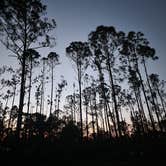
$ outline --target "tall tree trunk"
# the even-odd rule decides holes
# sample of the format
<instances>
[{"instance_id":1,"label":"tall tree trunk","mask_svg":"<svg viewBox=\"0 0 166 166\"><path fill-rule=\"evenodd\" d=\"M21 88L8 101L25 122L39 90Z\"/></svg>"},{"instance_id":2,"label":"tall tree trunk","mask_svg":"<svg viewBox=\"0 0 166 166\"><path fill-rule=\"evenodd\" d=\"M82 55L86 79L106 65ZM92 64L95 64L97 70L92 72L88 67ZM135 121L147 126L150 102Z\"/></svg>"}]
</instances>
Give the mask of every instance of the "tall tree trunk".
<instances>
[{"instance_id":1,"label":"tall tree trunk","mask_svg":"<svg viewBox=\"0 0 166 166\"><path fill-rule=\"evenodd\" d=\"M140 90L138 88L138 92L139 96L138 94L138 100L142 114L142 116L144 124L144 130L147 131L148 131L148 124L147 119L145 113L144 106L143 108L143 103Z\"/></svg>"},{"instance_id":2,"label":"tall tree trunk","mask_svg":"<svg viewBox=\"0 0 166 166\"><path fill-rule=\"evenodd\" d=\"M105 117L104 115L105 119L105 126L107 131L108 131L110 139L111 137L111 128L109 119L108 110L109 108L105 92L104 83L104 79L102 70L100 66L101 65L97 65L98 70L99 74L99 78L101 89L102 93L101 91L102 94L101 94L104 101L104 109Z\"/></svg>"},{"instance_id":3,"label":"tall tree trunk","mask_svg":"<svg viewBox=\"0 0 166 166\"><path fill-rule=\"evenodd\" d=\"M81 143L83 140L83 124L82 109L82 86L81 85L82 81L81 77L82 79L81 72L82 74L81 67L81 63L80 65L78 61L77 65L78 79L79 93L79 104L80 118L80 124L81 136L80 134L81 138Z\"/></svg>"},{"instance_id":4,"label":"tall tree trunk","mask_svg":"<svg viewBox=\"0 0 166 166\"><path fill-rule=\"evenodd\" d=\"M140 114L141 126L143 134L145 133L143 120L142 115L143 110L142 112L141 109L141 108L138 96L136 93L137 92L134 92L137 105L139 114ZM141 136L141 133L140 134Z\"/></svg>"},{"instance_id":5,"label":"tall tree trunk","mask_svg":"<svg viewBox=\"0 0 166 166\"><path fill-rule=\"evenodd\" d=\"M107 60L107 64L110 80L111 86L112 90L111 88L112 92L112 95L114 106L116 116L117 126L118 131L120 138L122 135L120 124L120 121L119 116L117 103L115 91L113 78L112 71L110 64L109 57Z\"/></svg>"},{"instance_id":6,"label":"tall tree trunk","mask_svg":"<svg viewBox=\"0 0 166 166\"><path fill-rule=\"evenodd\" d=\"M87 140L88 138L89 133L88 126L88 105L85 106L86 112L86 130Z\"/></svg>"},{"instance_id":7,"label":"tall tree trunk","mask_svg":"<svg viewBox=\"0 0 166 166\"><path fill-rule=\"evenodd\" d=\"M90 107L92 120L92 127L93 137L95 140L95 127L94 122L95 124L94 117L93 106L90 98Z\"/></svg>"},{"instance_id":8,"label":"tall tree trunk","mask_svg":"<svg viewBox=\"0 0 166 166\"><path fill-rule=\"evenodd\" d=\"M52 110L53 98L53 82L54 84L53 79L53 63L52 61L51 74L51 90L50 103L50 116L52 114Z\"/></svg>"},{"instance_id":9,"label":"tall tree trunk","mask_svg":"<svg viewBox=\"0 0 166 166\"><path fill-rule=\"evenodd\" d=\"M73 114L73 119L74 123L77 123L76 118L76 105L75 101L76 103L75 98L75 90L74 88L73 99L73 105L74 103L73 107L74 105Z\"/></svg>"},{"instance_id":10,"label":"tall tree trunk","mask_svg":"<svg viewBox=\"0 0 166 166\"><path fill-rule=\"evenodd\" d=\"M156 105L154 97L150 83L149 77L148 74L147 69L144 58L143 56L143 63L146 77L147 81L151 96L152 100L152 105L153 103L155 113L156 115L160 130L162 131L162 127L160 122L159 115L158 116L159 109L158 105Z\"/></svg>"},{"instance_id":11,"label":"tall tree trunk","mask_svg":"<svg viewBox=\"0 0 166 166\"><path fill-rule=\"evenodd\" d=\"M45 63L43 59L43 65L42 74L41 87L41 92L40 105L40 113L41 115L43 111L43 114L44 112L43 108L44 110L44 85L45 71Z\"/></svg>"},{"instance_id":12,"label":"tall tree trunk","mask_svg":"<svg viewBox=\"0 0 166 166\"><path fill-rule=\"evenodd\" d=\"M139 70L138 66L138 62L136 60L136 70L137 74L138 74L142 89L146 104L148 111L148 112L152 126L153 130L155 130L155 126L153 117L151 113L151 112L147 98L145 90L143 83L142 77ZM129 68L132 68L131 65L130 59L128 55L127 57L127 59L129 66ZM144 110L143 113L145 116ZM143 107L141 104L142 108L143 108ZM144 115L145 119L146 119L146 118ZM141 100L141 97L140 98Z\"/></svg>"},{"instance_id":13,"label":"tall tree trunk","mask_svg":"<svg viewBox=\"0 0 166 166\"><path fill-rule=\"evenodd\" d=\"M17 122L16 135L19 141L20 137L20 134L22 122L22 118L23 110L24 103L25 89L25 74L26 76L25 71L26 71L25 67L26 55L25 51L24 51L22 59L22 66L21 81L20 95L19 106L18 115Z\"/></svg>"},{"instance_id":14,"label":"tall tree trunk","mask_svg":"<svg viewBox=\"0 0 166 166\"><path fill-rule=\"evenodd\" d=\"M108 121L107 116L108 118L107 113L107 108L105 104L104 105L104 116L105 126L105 130L107 134L109 132Z\"/></svg>"},{"instance_id":15,"label":"tall tree trunk","mask_svg":"<svg viewBox=\"0 0 166 166\"><path fill-rule=\"evenodd\" d=\"M145 88L143 82L142 77L138 68L138 63L137 66L137 71L140 81L142 88L142 89L144 96L145 100L149 115L153 130L154 132L156 130L154 122L153 116L151 112L148 100L146 94Z\"/></svg>"},{"instance_id":16,"label":"tall tree trunk","mask_svg":"<svg viewBox=\"0 0 166 166\"><path fill-rule=\"evenodd\" d=\"M162 131L163 133L163 127L161 123L162 117L160 113L159 105L158 101L157 96L154 98L156 105L157 103L158 108L158 112L156 109L156 115L158 122L158 124L161 132ZM161 119L161 120L160 121L160 119Z\"/></svg>"},{"instance_id":17,"label":"tall tree trunk","mask_svg":"<svg viewBox=\"0 0 166 166\"><path fill-rule=\"evenodd\" d=\"M159 96L163 109L165 116L166 118L166 109L164 103L164 99L162 97L158 87L157 88L157 92Z\"/></svg>"},{"instance_id":18,"label":"tall tree trunk","mask_svg":"<svg viewBox=\"0 0 166 166\"><path fill-rule=\"evenodd\" d=\"M21 64L22 69L21 74L21 81L20 94L19 105L18 114L17 123L16 132L16 136L19 142L20 138L20 134L22 122L22 118L24 103L25 92L26 74L26 59L27 43L27 14L26 7L25 5L25 9L24 24L24 45L23 52L21 60L22 61Z\"/></svg>"},{"instance_id":19,"label":"tall tree trunk","mask_svg":"<svg viewBox=\"0 0 166 166\"><path fill-rule=\"evenodd\" d=\"M27 116L28 120L31 120L30 109L31 95L32 81L32 57L30 57L30 64L29 79L29 84L28 95L27 110ZM25 133L27 136L27 140L29 136L30 134L30 127L28 132L28 127L26 127L25 129Z\"/></svg>"},{"instance_id":20,"label":"tall tree trunk","mask_svg":"<svg viewBox=\"0 0 166 166\"><path fill-rule=\"evenodd\" d=\"M96 98L95 99L95 104L94 102L95 109L94 107L95 110L95 114L96 124L97 134L98 137L99 133L99 128L98 115L97 111Z\"/></svg>"},{"instance_id":21,"label":"tall tree trunk","mask_svg":"<svg viewBox=\"0 0 166 166\"><path fill-rule=\"evenodd\" d=\"M27 110L27 114L29 114L30 107L31 93L32 79L32 59L30 59L30 71L29 75L30 73L29 78L29 88L28 97Z\"/></svg>"},{"instance_id":22,"label":"tall tree trunk","mask_svg":"<svg viewBox=\"0 0 166 166\"><path fill-rule=\"evenodd\" d=\"M16 92L16 85L14 85L13 92L13 96L11 108L9 118L8 127L9 129L11 125L11 121L12 109L14 105Z\"/></svg>"},{"instance_id":23,"label":"tall tree trunk","mask_svg":"<svg viewBox=\"0 0 166 166\"><path fill-rule=\"evenodd\" d=\"M102 130L105 132L106 131L105 126L104 117L102 109L99 110L101 111L100 114L101 120Z\"/></svg>"},{"instance_id":24,"label":"tall tree trunk","mask_svg":"<svg viewBox=\"0 0 166 166\"><path fill-rule=\"evenodd\" d=\"M16 85L14 85L13 92L13 98L11 108L14 106L16 94Z\"/></svg>"},{"instance_id":25,"label":"tall tree trunk","mask_svg":"<svg viewBox=\"0 0 166 166\"><path fill-rule=\"evenodd\" d=\"M109 112L113 125L115 132L116 139L118 137L118 133L116 125L115 117L112 113L109 105L107 102Z\"/></svg>"}]
</instances>

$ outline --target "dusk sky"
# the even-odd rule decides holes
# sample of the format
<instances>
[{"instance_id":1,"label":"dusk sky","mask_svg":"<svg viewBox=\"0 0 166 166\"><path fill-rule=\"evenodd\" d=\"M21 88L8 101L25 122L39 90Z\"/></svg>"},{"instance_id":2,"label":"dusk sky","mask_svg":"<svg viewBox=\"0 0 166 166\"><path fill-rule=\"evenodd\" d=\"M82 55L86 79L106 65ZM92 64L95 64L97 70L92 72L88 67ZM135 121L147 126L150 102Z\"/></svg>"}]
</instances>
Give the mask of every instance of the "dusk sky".
<instances>
[{"instance_id":1,"label":"dusk sky","mask_svg":"<svg viewBox=\"0 0 166 166\"><path fill-rule=\"evenodd\" d=\"M153 63L153 65L148 69L153 71L151 72L157 72L161 75L161 79L165 79L166 81L165 68L166 58L165 54L166 50L165 44L166 34L165 32L166 28L166 23L165 19L166 13L166 0L48 0L42 1L47 4L48 8L48 15L51 17L56 19L57 23L56 35L57 41L57 45L55 49L61 56L63 63L61 67L63 71L70 74L71 70L67 70L70 68L70 62L66 61L65 52L65 48L73 41L86 41L89 33L93 30L99 25L103 25L114 26L118 31L121 30L127 33L129 31L142 31L150 42L152 47L156 48L156 55L159 56L159 60Z\"/></svg>"},{"instance_id":2,"label":"dusk sky","mask_svg":"<svg viewBox=\"0 0 166 166\"><path fill-rule=\"evenodd\" d=\"M73 166L77 165L88 166L98 165L135 166L149 165L164 166L166 162L166 110L166 6L166 0L0 0L0 149L1 163L20 166L23 162L29 165L36 164L45 166L60 165ZM57 39L54 47L49 39Z\"/></svg>"},{"instance_id":3,"label":"dusk sky","mask_svg":"<svg viewBox=\"0 0 166 166\"><path fill-rule=\"evenodd\" d=\"M46 49L40 50L42 55L46 57L50 50L51 51L56 51L60 56L61 65L57 66L55 70L55 76L59 81L60 75L64 75L65 78L68 82L70 88L73 82L70 82L75 74L72 68L71 62L66 58L65 49L72 41L86 41L90 32L96 29L96 27L100 25L113 26L119 31L129 32L130 31L142 31L150 42L152 47L156 48L156 55L159 56L159 60L153 63L153 65L149 66L148 70L155 72L160 74L160 78L166 80L165 70L166 56L165 57L166 49L165 45L166 33L165 34L166 27L166 23L165 19L166 13L166 0L43 0L43 3L47 5L47 17L55 19L57 23L57 27L54 34L53 34L56 38L56 47L52 49ZM5 64L10 65L14 65L16 60L12 57L7 57L8 53L5 52L5 48L0 45L1 52L0 57L1 59L0 64L1 66Z\"/></svg>"},{"instance_id":4,"label":"dusk sky","mask_svg":"<svg viewBox=\"0 0 166 166\"><path fill-rule=\"evenodd\" d=\"M57 46L50 51L55 51L60 54L62 64L58 68L59 71L63 70L62 74L68 76L72 71L70 70L71 66L69 61L65 55L65 48L73 41L86 41L90 32L94 30L99 25L103 25L114 26L118 31L121 30L127 33L129 31L142 31L149 40L151 44L151 46L155 48L157 56L159 56L159 60L153 64L151 70L160 74L162 79L166 80L165 71L166 56L165 55L166 49L165 45L166 33L165 34L166 27L166 23L165 19L166 13L166 0L43 0L43 3L47 5L47 13L49 18L55 18L57 23L57 27L54 34L55 34ZM13 58L9 58L3 53L5 50L0 44L1 52L1 64L9 64L13 63ZM43 56L47 56L47 55L50 50L45 49L41 51Z\"/></svg>"}]
</instances>

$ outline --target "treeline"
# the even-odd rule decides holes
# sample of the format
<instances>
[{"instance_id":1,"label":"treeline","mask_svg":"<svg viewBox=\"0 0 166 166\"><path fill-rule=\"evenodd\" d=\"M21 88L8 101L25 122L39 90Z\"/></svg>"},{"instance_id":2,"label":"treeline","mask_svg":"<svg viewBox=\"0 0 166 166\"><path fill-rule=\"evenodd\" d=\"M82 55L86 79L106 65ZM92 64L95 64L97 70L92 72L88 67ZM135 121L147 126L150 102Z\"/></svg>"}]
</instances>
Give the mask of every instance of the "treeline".
<instances>
[{"instance_id":1,"label":"treeline","mask_svg":"<svg viewBox=\"0 0 166 166\"><path fill-rule=\"evenodd\" d=\"M0 43L14 54L18 61L18 70L12 67L4 66L0 68L1 85L0 104L0 139L3 141L10 137L30 139L36 136L43 138L58 139L69 141L83 141L83 139L93 139L104 138L108 140L113 138L130 137L133 135L143 136L152 133L158 133L163 134L166 130L166 114L165 81L161 80L158 74L149 72L147 64L158 59L155 52L155 49L151 47L149 42L142 32L131 31L127 33L118 30L114 27L110 26L99 26L93 31L89 33L87 42L75 41L70 43L66 50L66 55L71 61L75 68L77 80L77 85L73 82L73 87L67 87L67 82L63 77L56 86L54 82L55 67L60 64L60 56L55 52L50 52L47 57L42 57L37 50L42 48L55 46L55 38L50 34L56 27L56 22L45 17L46 10L46 6L42 4L40 0L31 0L27 1L21 0L1 0L0 5ZM67 96L65 101L61 101L63 91L65 87L73 90L73 93ZM64 106L63 110L60 109L60 102L64 102ZM15 104L18 97L19 105ZM48 88L48 81L50 86Z\"/></svg>"}]
</instances>

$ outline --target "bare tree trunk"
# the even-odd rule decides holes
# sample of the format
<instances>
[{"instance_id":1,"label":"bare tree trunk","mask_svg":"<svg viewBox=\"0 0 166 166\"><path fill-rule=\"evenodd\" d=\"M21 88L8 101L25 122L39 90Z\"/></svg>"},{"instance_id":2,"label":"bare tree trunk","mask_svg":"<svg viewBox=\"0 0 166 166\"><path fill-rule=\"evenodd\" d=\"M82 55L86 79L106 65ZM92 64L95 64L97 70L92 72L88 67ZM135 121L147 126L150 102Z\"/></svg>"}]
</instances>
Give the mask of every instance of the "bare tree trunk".
<instances>
[{"instance_id":1,"label":"bare tree trunk","mask_svg":"<svg viewBox=\"0 0 166 166\"><path fill-rule=\"evenodd\" d=\"M105 126L104 120L104 116L102 110L100 110L101 112L101 120L102 128L104 132L106 131Z\"/></svg>"},{"instance_id":2,"label":"bare tree trunk","mask_svg":"<svg viewBox=\"0 0 166 166\"><path fill-rule=\"evenodd\" d=\"M27 16L26 5L25 7L25 15L24 20L25 18L24 23L24 45L23 52L21 60L22 60L21 65L22 69L21 74L21 81L20 94L19 105L18 114L17 123L16 132L16 136L19 142L20 138L20 134L22 122L22 118L24 103L25 92L26 74L26 59L27 43Z\"/></svg>"},{"instance_id":3,"label":"bare tree trunk","mask_svg":"<svg viewBox=\"0 0 166 166\"><path fill-rule=\"evenodd\" d=\"M144 130L148 131L148 124L147 119L145 113L144 106L143 108L143 103L140 90L139 91L138 100L142 114L143 121L145 125L144 126Z\"/></svg>"},{"instance_id":4,"label":"bare tree trunk","mask_svg":"<svg viewBox=\"0 0 166 166\"><path fill-rule=\"evenodd\" d=\"M164 105L164 101L158 88L157 86L157 92L159 96L163 109L165 116L166 118L166 109Z\"/></svg>"},{"instance_id":5,"label":"bare tree trunk","mask_svg":"<svg viewBox=\"0 0 166 166\"><path fill-rule=\"evenodd\" d=\"M95 127L94 122L95 124L94 117L93 106L90 98L90 107L92 120L92 125L93 137L95 140Z\"/></svg>"},{"instance_id":6,"label":"bare tree trunk","mask_svg":"<svg viewBox=\"0 0 166 166\"><path fill-rule=\"evenodd\" d=\"M53 82L54 84L53 79L53 63L52 61L51 74L51 90L50 103L50 116L52 114L52 110L53 98Z\"/></svg>"},{"instance_id":7,"label":"bare tree trunk","mask_svg":"<svg viewBox=\"0 0 166 166\"><path fill-rule=\"evenodd\" d=\"M98 66L99 78L100 84L102 92L102 97L104 101L104 108L105 118L106 130L108 131L110 139L111 137L111 128L109 119L108 110L109 107L108 106L105 92L104 83L104 79L101 67L98 65L97 68Z\"/></svg>"},{"instance_id":8,"label":"bare tree trunk","mask_svg":"<svg viewBox=\"0 0 166 166\"><path fill-rule=\"evenodd\" d=\"M75 90L73 96L74 97L73 101L74 105L73 116L73 120L76 124L77 123L76 118L76 106L75 101L76 103L75 98Z\"/></svg>"},{"instance_id":9,"label":"bare tree trunk","mask_svg":"<svg viewBox=\"0 0 166 166\"><path fill-rule=\"evenodd\" d=\"M43 111L44 114L44 88L45 74L45 61L43 58L43 67L42 76L41 89L41 95L40 108L40 113L41 115Z\"/></svg>"},{"instance_id":10,"label":"bare tree trunk","mask_svg":"<svg viewBox=\"0 0 166 166\"><path fill-rule=\"evenodd\" d=\"M112 114L109 104L107 103L109 111L110 116L113 123L114 131L115 129L115 135L117 139L118 136L118 132L116 127L115 116Z\"/></svg>"},{"instance_id":11,"label":"bare tree trunk","mask_svg":"<svg viewBox=\"0 0 166 166\"><path fill-rule=\"evenodd\" d=\"M96 103L96 99L95 97L95 101L94 105L95 103L94 107L95 106L94 110L95 108L95 114L96 124L97 134L98 137L99 133L99 127L98 116Z\"/></svg>"},{"instance_id":12,"label":"bare tree trunk","mask_svg":"<svg viewBox=\"0 0 166 166\"><path fill-rule=\"evenodd\" d=\"M82 80L81 77L81 64L78 63L77 66L78 75L78 79L79 93L79 103L80 117L80 122L81 136L81 141L83 141L83 124L82 109L82 88L81 84Z\"/></svg>"},{"instance_id":13,"label":"bare tree trunk","mask_svg":"<svg viewBox=\"0 0 166 166\"><path fill-rule=\"evenodd\" d=\"M11 108L9 117L8 128L10 128L11 123L11 119L12 109L14 105L16 92L16 85L14 85L13 92L13 98Z\"/></svg>"},{"instance_id":14,"label":"bare tree trunk","mask_svg":"<svg viewBox=\"0 0 166 166\"><path fill-rule=\"evenodd\" d=\"M120 138L122 135L120 124L119 116L117 103L115 91L113 77L111 68L110 64L109 59L107 59L107 63L109 74L110 80L112 91L112 95L114 106L116 116L117 126L118 131Z\"/></svg>"},{"instance_id":15,"label":"bare tree trunk","mask_svg":"<svg viewBox=\"0 0 166 166\"><path fill-rule=\"evenodd\" d=\"M154 98L156 105L157 103L158 108L158 112L157 110L155 111L158 123L160 130L161 131L163 132L163 127L161 123L162 117L160 113L159 105L158 101L157 96ZM161 119L161 120L160 121L160 119Z\"/></svg>"},{"instance_id":16,"label":"bare tree trunk","mask_svg":"<svg viewBox=\"0 0 166 166\"><path fill-rule=\"evenodd\" d=\"M152 100L152 103L154 107L155 111L155 112L159 126L159 127L162 132L162 127L160 122L159 115L158 116L159 109L158 105L156 105L152 90L149 79L147 69L144 58L143 56L143 63L146 77L147 81L151 96Z\"/></svg>"},{"instance_id":17,"label":"bare tree trunk","mask_svg":"<svg viewBox=\"0 0 166 166\"><path fill-rule=\"evenodd\" d=\"M146 104L148 111L149 115L153 130L155 131L156 130L154 122L153 116L151 112L150 108L146 94L145 89L143 82L142 77L139 71L138 66L137 67L137 72L141 83L142 89L145 99Z\"/></svg>"},{"instance_id":18,"label":"bare tree trunk","mask_svg":"<svg viewBox=\"0 0 166 166\"><path fill-rule=\"evenodd\" d=\"M16 93L16 85L14 85L13 94L13 98L11 108L14 106L15 99Z\"/></svg>"},{"instance_id":19,"label":"bare tree trunk","mask_svg":"<svg viewBox=\"0 0 166 166\"><path fill-rule=\"evenodd\" d=\"M136 92L134 92L137 105L139 114L140 114L141 126L143 134L145 133L143 119L142 117L142 113L143 109L141 112L141 107L139 101L138 94L137 96ZM140 135L141 135L141 134L140 133Z\"/></svg>"},{"instance_id":20,"label":"bare tree trunk","mask_svg":"<svg viewBox=\"0 0 166 166\"><path fill-rule=\"evenodd\" d=\"M32 79L32 59L30 59L30 69L29 82L29 90L28 97L27 110L27 114L29 114L30 107L31 93Z\"/></svg>"},{"instance_id":21,"label":"bare tree trunk","mask_svg":"<svg viewBox=\"0 0 166 166\"><path fill-rule=\"evenodd\" d=\"M26 56L24 51L22 61L22 66L21 81L20 96L19 105L18 116L17 120L17 124L16 133L18 140L20 139L20 134L22 122L22 116L24 103L25 89L25 70L26 72L25 65Z\"/></svg>"}]
</instances>

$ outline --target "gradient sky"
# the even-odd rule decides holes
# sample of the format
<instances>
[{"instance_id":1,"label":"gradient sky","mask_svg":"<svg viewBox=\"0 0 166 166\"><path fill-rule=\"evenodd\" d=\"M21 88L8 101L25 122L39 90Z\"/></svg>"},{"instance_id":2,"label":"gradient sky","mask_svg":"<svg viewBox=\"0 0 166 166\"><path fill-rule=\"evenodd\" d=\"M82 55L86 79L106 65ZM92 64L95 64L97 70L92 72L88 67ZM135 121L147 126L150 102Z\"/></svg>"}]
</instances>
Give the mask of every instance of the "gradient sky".
<instances>
[{"instance_id":1,"label":"gradient sky","mask_svg":"<svg viewBox=\"0 0 166 166\"><path fill-rule=\"evenodd\" d=\"M62 64L55 69L56 71L55 75L59 79L62 74L68 81L70 87L73 83L72 79L74 75L74 71L72 70L71 63L66 57L65 52L65 48L73 41L86 41L89 33L93 30L99 25L113 26L119 31L121 30L127 33L129 31L142 31L150 42L152 47L156 48L156 53L159 57L158 61L154 62L152 66L149 65L149 70L160 74L160 78L166 80L165 70L166 60L166 48L165 44L166 34L165 32L166 28L166 23L165 19L166 13L166 0L42 0L43 3L47 5L47 13L49 18L55 18L57 24L57 28L54 34L56 38L57 46L51 50L47 49L41 50L42 56L46 56L51 51L56 51L60 55ZM0 44L0 51L1 49L0 58L0 65L7 64L15 64L14 58L5 56L8 54Z\"/></svg>"},{"instance_id":2,"label":"gradient sky","mask_svg":"<svg viewBox=\"0 0 166 166\"><path fill-rule=\"evenodd\" d=\"M61 56L62 62L61 69L64 74L65 75L69 76L71 72L70 68L70 61L66 60L65 53L65 49L71 41L86 41L89 33L93 30L99 25L108 25L115 26L116 29L126 32L133 30L136 31L142 31L149 40L151 44L151 46L155 48L157 56L159 56L159 60L149 67L150 71L159 73L161 75L161 79L166 79L165 71L166 55L166 48L165 44L166 34L165 32L166 28L166 23L165 19L166 13L166 0L43 0L43 2L47 4L48 8L48 16L54 18L57 22L57 28L56 33L57 41L57 45L55 49Z\"/></svg>"}]
</instances>

